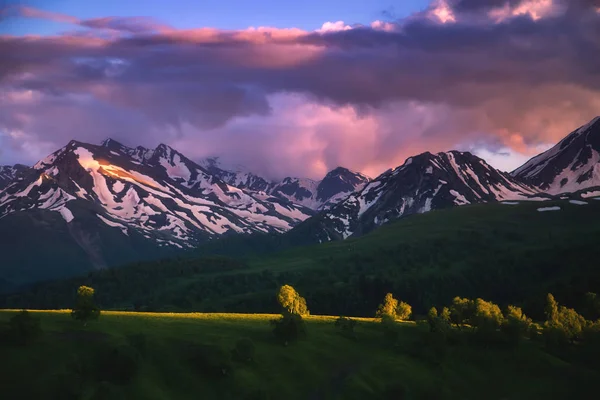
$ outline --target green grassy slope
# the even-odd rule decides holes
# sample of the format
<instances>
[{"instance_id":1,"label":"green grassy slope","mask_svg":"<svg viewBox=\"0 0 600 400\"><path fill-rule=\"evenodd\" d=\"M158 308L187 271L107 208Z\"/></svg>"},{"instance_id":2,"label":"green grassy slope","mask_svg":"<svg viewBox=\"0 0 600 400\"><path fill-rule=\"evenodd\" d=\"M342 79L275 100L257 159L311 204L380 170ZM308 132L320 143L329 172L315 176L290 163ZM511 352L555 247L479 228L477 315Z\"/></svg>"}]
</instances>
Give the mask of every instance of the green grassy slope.
<instances>
[{"instance_id":1,"label":"green grassy slope","mask_svg":"<svg viewBox=\"0 0 600 400\"><path fill-rule=\"evenodd\" d=\"M340 336L334 328L332 317L307 317L308 338L286 347L275 343L270 332L269 315L167 314L106 313L86 327L72 320L67 312L35 312L42 322L43 336L28 347L15 347L0 343L2 358L0 365L0 397L8 399L58 398L107 399L399 399L545 399L588 398L600 376L600 372L581 369L544 353L537 342L525 342L517 349L479 347L456 345L449 347L445 358L433 361L419 339L424 329L412 323L402 324L399 344L392 348L383 340L377 322L362 319L356 328L357 338L353 340ZM116 346L124 346L139 359L137 371L130 382L120 383L98 374L98 362ZM237 340L244 337L250 338L256 346L255 361L251 363L232 362L230 352ZM14 313L9 311L0 311L0 329ZM116 362L107 367L113 370L120 367ZM68 397L70 391L79 397Z\"/></svg>"},{"instance_id":2,"label":"green grassy slope","mask_svg":"<svg viewBox=\"0 0 600 400\"><path fill-rule=\"evenodd\" d=\"M0 300L0 307L64 308L72 305L76 288L83 283L96 288L98 302L105 308L158 311L175 310L214 312L278 312L273 294L281 284L291 284L301 292L316 314L371 316L386 292L390 291L413 306L416 313L423 313L432 305L447 304L455 296L482 297L504 305L514 303L524 306L526 312L534 318L542 319L543 301L547 292L553 292L562 303L579 308L584 292L600 290L600 248L597 244L600 233L600 201L590 199L588 205L574 205L567 201L545 202L523 202L517 205L491 204L460 207L411 216L386 225L363 237L320 245L294 248L272 255L247 255L235 261L221 258L175 259L152 263L142 263L113 270L96 272L86 277L40 285L26 292ZM538 207L561 206L560 212L537 212Z\"/></svg>"}]
</instances>

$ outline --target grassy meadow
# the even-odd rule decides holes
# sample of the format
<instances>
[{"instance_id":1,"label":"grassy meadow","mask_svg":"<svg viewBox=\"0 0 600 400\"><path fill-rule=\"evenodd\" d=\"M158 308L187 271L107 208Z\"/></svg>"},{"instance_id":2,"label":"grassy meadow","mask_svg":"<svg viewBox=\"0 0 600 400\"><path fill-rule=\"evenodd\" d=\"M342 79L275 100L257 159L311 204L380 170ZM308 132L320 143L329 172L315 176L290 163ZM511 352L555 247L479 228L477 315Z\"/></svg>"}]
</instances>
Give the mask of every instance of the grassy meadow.
<instances>
[{"instance_id":1,"label":"grassy meadow","mask_svg":"<svg viewBox=\"0 0 600 400\"><path fill-rule=\"evenodd\" d=\"M540 343L530 339L513 348L457 343L451 345L440 355L423 339L429 328L414 322L397 322L399 338L392 344L384 339L378 319L358 318L354 338L342 336L334 325L335 316L309 316L305 318L308 337L285 346L274 340L269 320L278 316L266 314L235 314L103 312L99 319L85 324L71 318L68 310L31 312L40 320L43 334L28 346L14 346L4 342L0 346L0 391L2 399L317 399L547 399L588 398L600 376L600 372L573 365L544 352ZM241 338L250 339L256 349L252 361L238 360L231 353ZM5 326L17 310L2 310L0 314L0 329ZM128 357L106 358L116 351Z\"/></svg>"}]
</instances>

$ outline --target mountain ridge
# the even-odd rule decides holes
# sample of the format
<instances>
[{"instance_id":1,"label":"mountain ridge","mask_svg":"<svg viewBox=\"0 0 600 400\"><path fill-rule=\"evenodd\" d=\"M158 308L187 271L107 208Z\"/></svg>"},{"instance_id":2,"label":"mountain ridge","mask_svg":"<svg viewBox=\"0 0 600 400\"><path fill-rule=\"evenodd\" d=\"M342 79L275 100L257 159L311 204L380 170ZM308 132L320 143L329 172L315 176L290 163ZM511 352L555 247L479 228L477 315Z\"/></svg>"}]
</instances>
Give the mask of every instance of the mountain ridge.
<instances>
[{"instance_id":1,"label":"mountain ridge","mask_svg":"<svg viewBox=\"0 0 600 400\"><path fill-rule=\"evenodd\" d=\"M567 195L577 199L600 195L600 118L596 118L567 136L551 149L533 158L511 173L499 171L480 158L468 152L451 151L436 153L425 152L408 158L402 165L387 171L373 179L341 167L331 170L321 181L290 177L277 182L270 181L240 167L226 169L215 157L195 162L164 143L151 150L141 146L131 148L109 138L97 146L74 140L36 163L33 167L0 167L0 230L1 235L10 235L16 228L24 233L21 240L27 240L29 231L36 229L36 240L65 246L85 268L103 268L151 254L157 257L175 251L195 248L202 243L227 235L264 233L279 234L290 231L289 235L303 244L340 240L364 234L389 221L413 214L462 205L505 201L550 200ZM19 265L40 263L35 254L24 260L14 253L9 274L18 276ZM51 246L40 257L56 261Z\"/></svg>"}]
</instances>

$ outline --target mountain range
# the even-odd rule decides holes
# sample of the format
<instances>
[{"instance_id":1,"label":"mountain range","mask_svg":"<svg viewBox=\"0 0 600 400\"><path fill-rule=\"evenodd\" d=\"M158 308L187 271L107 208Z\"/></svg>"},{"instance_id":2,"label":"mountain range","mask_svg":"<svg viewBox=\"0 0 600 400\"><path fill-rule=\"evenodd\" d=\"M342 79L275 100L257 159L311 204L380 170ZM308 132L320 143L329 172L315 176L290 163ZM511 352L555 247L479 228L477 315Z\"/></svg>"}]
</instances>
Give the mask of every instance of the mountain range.
<instances>
[{"instance_id":1,"label":"mountain range","mask_svg":"<svg viewBox=\"0 0 600 400\"><path fill-rule=\"evenodd\" d=\"M511 173L499 171L469 152L452 151L433 154L428 152L408 158L403 165L387 171L373 179L341 167L331 170L320 182L295 176L273 181L240 167L226 168L217 157L195 162L171 147L161 144L154 149L128 147L110 138L98 145L72 141L31 167L20 165L0 167L0 231L3 253L8 255L0 269L0 289L33 281L58 277L55 269L59 266L64 276L132 261L169 256L224 235L286 232L290 230L315 242L343 239L363 234L391 220L413 214L460 205L504 201L546 200L567 195L582 198L600 195L600 116L571 133L551 149L533 158Z\"/></svg>"}]
</instances>

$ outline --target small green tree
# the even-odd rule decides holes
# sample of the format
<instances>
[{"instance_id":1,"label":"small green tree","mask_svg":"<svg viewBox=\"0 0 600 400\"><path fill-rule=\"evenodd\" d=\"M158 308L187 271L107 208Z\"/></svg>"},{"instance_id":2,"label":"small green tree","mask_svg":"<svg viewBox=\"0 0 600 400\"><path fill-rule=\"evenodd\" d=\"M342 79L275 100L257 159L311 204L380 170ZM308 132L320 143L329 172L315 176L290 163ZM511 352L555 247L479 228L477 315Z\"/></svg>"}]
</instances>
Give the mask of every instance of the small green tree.
<instances>
[{"instance_id":1,"label":"small green tree","mask_svg":"<svg viewBox=\"0 0 600 400\"><path fill-rule=\"evenodd\" d=\"M553 295L550 293L548 293L547 298L545 309L545 314L548 322L551 323L555 323L557 322L558 314L558 304L555 299Z\"/></svg>"},{"instance_id":2,"label":"small green tree","mask_svg":"<svg viewBox=\"0 0 600 400\"><path fill-rule=\"evenodd\" d=\"M429 311L428 310L427 319L428 321L435 320L433 319L438 318L438 312L436 307L431 307Z\"/></svg>"},{"instance_id":3,"label":"small green tree","mask_svg":"<svg viewBox=\"0 0 600 400\"><path fill-rule=\"evenodd\" d=\"M455 297L450 308L450 312L451 322L459 325L471 323L470 322L475 312L475 301L465 298Z\"/></svg>"},{"instance_id":4,"label":"small green tree","mask_svg":"<svg viewBox=\"0 0 600 400\"><path fill-rule=\"evenodd\" d=\"M503 315L498 305L479 298L475 300L475 309L472 317L471 318L471 324L480 330L493 331L497 330L503 322Z\"/></svg>"},{"instance_id":5,"label":"small green tree","mask_svg":"<svg viewBox=\"0 0 600 400\"><path fill-rule=\"evenodd\" d=\"M401 300L396 308L396 318L400 320L408 320L410 317L412 313L412 308L409 304L402 301Z\"/></svg>"},{"instance_id":6,"label":"small green tree","mask_svg":"<svg viewBox=\"0 0 600 400\"><path fill-rule=\"evenodd\" d=\"M547 319L544 325L544 329L543 333L547 346L554 347L564 345L570 342L572 343L580 337L587 323L584 317L578 314L575 310L559 305L552 295L548 293L546 308L546 315Z\"/></svg>"},{"instance_id":7,"label":"small green tree","mask_svg":"<svg viewBox=\"0 0 600 400\"><path fill-rule=\"evenodd\" d=\"M398 301L393 297L392 293L387 293L382 304L378 308L376 313L376 317L380 318L384 318L384 316L390 317L394 319L396 314L396 309L398 305Z\"/></svg>"},{"instance_id":8,"label":"small green tree","mask_svg":"<svg viewBox=\"0 0 600 400\"><path fill-rule=\"evenodd\" d=\"M94 290L93 288L85 286L78 287L76 303L71 313L72 317L77 320L83 321L85 326L87 323L87 321L97 319L100 314L100 309L95 305L93 300Z\"/></svg>"},{"instance_id":9,"label":"small green tree","mask_svg":"<svg viewBox=\"0 0 600 400\"><path fill-rule=\"evenodd\" d=\"M277 296L279 304L283 307L284 311L290 314L295 314L303 316L310 315L306 304L306 300L298 294L298 293L292 286L288 285L283 285L280 289Z\"/></svg>"},{"instance_id":10,"label":"small green tree","mask_svg":"<svg viewBox=\"0 0 600 400\"><path fill-rule=\"evenodd\" d=\"M510 343L516 345L523 339L528 337L532 330L532 320L524 314L521 308L509 305L506 311L506 317L502 323L501 330L504 334Z\"/></svg>"},{"instance_id":11,"label":"small green tree","mask_svg":"<svg viewBox=\"0 0 600 400\"><path fill-rule=\"evenodd\" d=\"M404 302L396 300L391 293L387 293L382 304L378 308L376 315L377 318L382 318L386 317L390 318L394 320L407 320L410 316L412 312L412 309L410 305Z\"/></svg>"},{"instance_id":12,"label":"small green tree","mask_svg":"<svg viewBox=\"0 0 600 400\"><path fill-rule=\"evenodd\" d=\"M269 321L273 327L273 333L282 343L286 345L290 342L306 336L306 328L302 317L309 314L305 299L299 295L293 287L289 285L283 285L280 289L277 296L278 301L282 307L282 314L281 318Z\"/></svg>"},{"instance_id":13,"label":"small green tree","mask_svg":"<svg viewBox=\"0 0 600 400\"><path fill-rule=\"evenodd\" d=\"M440 317L441 318L448 323L452 322L451 321L451 315L450 311L448 307L443 307Z\"/></svg>"}]
</instances>

